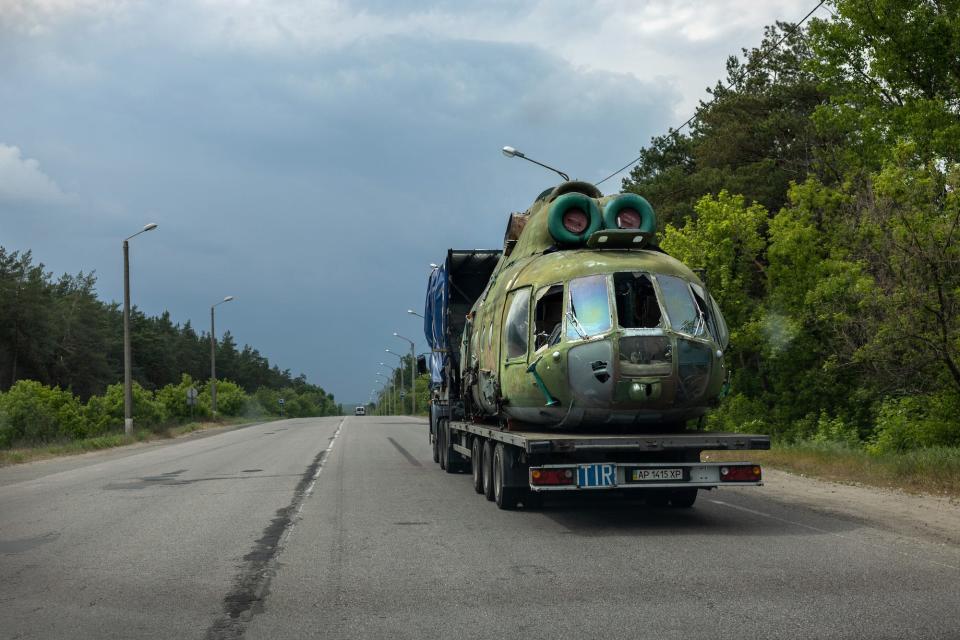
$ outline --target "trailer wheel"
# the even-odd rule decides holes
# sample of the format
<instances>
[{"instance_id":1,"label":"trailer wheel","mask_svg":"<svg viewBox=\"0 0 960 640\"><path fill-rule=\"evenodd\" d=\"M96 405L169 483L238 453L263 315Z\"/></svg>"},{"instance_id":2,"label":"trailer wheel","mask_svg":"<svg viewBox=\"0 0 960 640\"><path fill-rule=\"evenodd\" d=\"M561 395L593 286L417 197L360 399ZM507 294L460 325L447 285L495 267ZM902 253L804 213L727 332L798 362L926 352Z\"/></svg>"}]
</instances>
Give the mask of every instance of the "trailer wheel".
<instances>
[{"instance_id":1,"label":"trailer wheel","mask_svg":"<svg viewBox=\"0 0 960 640\"><path fill-rule=\"evenodd\" d=\"M472 439L471 448L471 460L473 487L478 494L484 494L484 484L482 458L483 460L483 438L476 436Z\"/></svg>"},{"instance_id":2,"label":"trailer wheel","mask_svg":"<svg viewBox=\"0 0 960 640\"><path fill-rule=\"evenodd\" d=\"M698 488L682 488L680 489L676 489L671 492L670 501L671 506L677 508L689 508L693 506L697 498L698 492Z\"/></svg>"},{"instance_id":3,"label":"trailer wheel","mask_svg":"<svg viewBox=\"0 0 960 640\"><path fill-rule=\"evenodd\" d=\"M442 466L446 472L452 474L461 472L464 467L464 462L462 456L452 448L451 433L448 419L444 419L441 424L442 441L441 456Z\"/></svg>"},{"instance_id":4,"label":"trailer wheel","mask_svg":"<svg viewBox=\"0 0 960 640\"><path fill-rule=\"evenodd\" d=\"M519 503L520 497L520 490L516 487L509 487L505 485L507 471L506 466L504 445L498 442L493 452L492 470L494 489L494 499L498 507L506 510L515 509Z\"/></svg>"},{"instance_id":5,"label":"trailer wheel","mask_svg":"<svg viewBox=\"0 0 960 640\"><path fill-rule=\"evenodd\" d=\"M435 437L435 444L437 448L438 461L441 469L446 471L447 465L447 454L446 456L447 445L445 441L446 431L444 428L444 421L440 418L437 422L437 431Z\"/></svg>"},{"instance_id":6,"label":"trailer wheel","mask_svg":"<svg viewBox=\"0 0 960 640\"><path fill-rule=\"evenodd\" d=\"M494 484L492 474L493 443L489 440L484 440L482 447L482 476L483 492L487 500L493 501L495 499L494 488Z\"/></svg>"}]
</instances>

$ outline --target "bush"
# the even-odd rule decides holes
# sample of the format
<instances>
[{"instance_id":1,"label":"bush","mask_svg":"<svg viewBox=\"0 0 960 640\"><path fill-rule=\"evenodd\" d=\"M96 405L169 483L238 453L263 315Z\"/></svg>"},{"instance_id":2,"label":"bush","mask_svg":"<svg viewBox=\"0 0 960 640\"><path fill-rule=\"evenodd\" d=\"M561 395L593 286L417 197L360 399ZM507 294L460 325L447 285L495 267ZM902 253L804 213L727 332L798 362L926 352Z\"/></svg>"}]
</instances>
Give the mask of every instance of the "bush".
<instances>
[{"instance_id":1,"label":"bush","mask_svg":"<svg viewBox=\"0 0 960 640\"><path fill-rule=\"evenodd\" d=\"M857 447L861 445L857 427L847 423L839 416L831 418L825 412L821 412L816 424L816 428L811 441L819 443L835 443L850 447Z\"/></svg>"},{"instance_id":2,"label":"bush","mask_svg":"<svg viewBox=\"0 0 960 640\"><path fill-rule=\"evenodd\" d=\"M156 392L156 400L164 407L167 417L182 420L195 418L209 417L209 401L205 407L199 402L199 396L195 406L191 408L187 402L187 391L192 387L196 389L202 385L196 385L189 374L182 374L180 383L176 385L167 385Z\"/></svg>"},{"instance_id":3,"label":"bush","mask_svg":"<svg viewBox=\"0 0 960 640\"><path fill-rule=\"evenodd\" d=\"M711 430L748 433L767 433L769 428L764 417L769 413L764 404L760 401L749 398L742 394L734 394L724 399L719 408L710 413L708 419L708 425Z\"/></svg>"},{"instance_id":4,"label":"bush","mask_svg":"<svg viewBox=\"0 0 960 640\"><path fill-rule=\"evenodd\" d=\"M84 413L91 425L90 435L99 435L123 428L124 422L124 394L123 385L119 383L108 386L103 396L93 396L88 400ZM136 427L156 428L167 420L167 414L162 403L154 399L153 394L135 382L132 386L133 406L132 413Z\"/></svg>"},{"instance_id":5,"label":"bush","mask_svg":"<svg viewBox=\"0 0 960 640\"><path fill-rule=\"evenodd\" d=\"M236 416L243 415L247 406L247 395L241 387L231 381L218 379L216 387L217 407L218 415L229 416ZM205 415L212 415L211 404L211 390L209 380L200 391L200 395L198 399L198 407L202 407Z\"/></svg>"},{"instance_id":6,"label":"bush","mask_svg":"<svg viewBox=\"0 0 960 640\"><path fill-rule=\"evenodd\" d=\"M51 388L30 380L21 380L14 384L7 393L0 394L0 446L7 447L17 443L33 444L51 440L79 438L88 434L90 426L83 413L81 404L73 394L58 387Z\"/></svg>"},{"instance_id":7,"label":"bush","mask_svg":"<svg viewBox=\"0 0 960 640\"><path fill-rule=\"evenodd\" d=\"M960 400L953 394L936 395L886 399L881 405L876 422L876 428L868 448L871 453L878 454L900 452L929 447L953 447L960 446L960 422L956 419L960 408Z\"/></svg>"}]
</instances>

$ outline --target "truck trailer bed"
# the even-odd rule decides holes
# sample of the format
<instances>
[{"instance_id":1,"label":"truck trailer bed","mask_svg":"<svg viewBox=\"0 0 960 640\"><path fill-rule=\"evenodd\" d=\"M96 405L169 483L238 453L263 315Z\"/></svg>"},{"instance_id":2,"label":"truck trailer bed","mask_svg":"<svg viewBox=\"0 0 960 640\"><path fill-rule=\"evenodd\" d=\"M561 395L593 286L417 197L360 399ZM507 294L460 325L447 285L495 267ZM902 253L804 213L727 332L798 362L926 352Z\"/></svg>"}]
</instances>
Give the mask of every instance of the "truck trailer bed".
<instances>
[{"instance_id":1,"label":"truck trailer bed","mask_svg":"<svg viewBox=\"0 0 960 640\"><path fill-rule=\"evenodd\" d=\"M648 452L678 450L766 450L770 449L770 437L766 435L700 431L686 431L658 434L634 434L574 433L534 431L508 431L471 423L451 421L449 425L451 429L473 434L522 448L527 454L562 453L595 450L610 450ZM469 455L469 451L465 449L459 452ZM462 449L455 445L455 449Z\"/></svg>"}]
</instances>

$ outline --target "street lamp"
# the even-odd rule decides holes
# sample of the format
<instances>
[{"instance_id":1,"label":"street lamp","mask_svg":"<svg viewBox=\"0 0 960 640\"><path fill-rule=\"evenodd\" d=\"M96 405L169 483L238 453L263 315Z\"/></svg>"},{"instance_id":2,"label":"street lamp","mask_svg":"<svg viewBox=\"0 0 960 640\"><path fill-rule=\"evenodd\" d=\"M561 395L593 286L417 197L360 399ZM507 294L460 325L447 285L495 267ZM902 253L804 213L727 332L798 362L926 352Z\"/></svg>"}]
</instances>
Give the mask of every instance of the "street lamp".
<instances>
[{"instance_id":1,"label":"street lamp","mask_svg":"<svg viewBox=\"0 0 960 640\"><path fill-rule=\"evenodd\" d=\"M129 271L129 240L142 233L156 229L158 225L154 223L148 223L139 231L123 240L124 278L124 303L123 314L124 336L124 430L126 435L132 435L133 425L132 411L133 407L132 390L132 360L129 322L130 318L130 294Z\"/></svg>"},{"instance_id":2,"label":"street lamp","mask_svg":"<svg viewBox=\"0 0 960 640\"><path fill-rule=\"evenodd\" d=\"M377 372L376 376L382 376L381 381L384 385L384 392L387 402L387 411L391 412L394 404L391 391L392 389L392 382L393 374L392 370L387 368L385 363L378 363L389 372L389 377L385 374Z\"/></svg>"},{"instance_id":3,"label":"street lamp","mask_svg":"<svg viewBox=\"0 0 960 640\"><path fill-rule=\"evenodd\" d=\"M394 369L383 362L379 362L380 366L383 367L389 376L389 389L391 393L390 399L392 404L393 411L398 411L399 401L398 393L395 389L394 381ZM402 375L402 368L401 373Z\"/></svg>"},{"instance_id":4,"label":"street lamp","mask_svg":"<svg viewBox=\"0 0 960 640\"><path fill-rule=\"evenodd\" d=\"M571 180L567 174L552 167L530 158L520 151L510 146L506 146L502 148L502 153L507 157L517 157L552 171L558 174L566 181Z\"/></svg>"},{"instance_id":5,"label":"street lamp","mask_svg":"<svg viewBox=\"0 0 960 640\"><path fill-rule=\"evenodd\" d=\"M418 313L411 309L408 309L407 312L408 314L416 316L422 319L425 319L424 316Z\"/></svg>"},{"instance_id":6,"label":"street lamp","mask_svg":"<svg viewBox=\"0 0 960 640\"><path fill-rule=\"evenodd\" d=\"M216 346L215 329L215 307L233 300L234 296L226 296L220 301L211 306L211 328L210 337L211 359L211 410L214 421L217 415L216 392L215 346Z\"/></svg>"},{"instance_id":7,"label":"street lamp","mask_svg":"<svg viewBox=\"0 0 960 640\"><path fill-rule=\"evenodd\" d=\"M394 331L393 336L406 341L410 344L411 364L411 415L416 415L415 396L416 391L415 384L416 379L415 368L415 362L416 358L415 356L414 341L399 334Z\"/></svg>"},{"instance_id":8,"label":"street lamp","mask_svg":"<svg viewBox=\"0 0 960 640\"><path fill-rule=\"evenodd\" d=\"M399 389L402 391L404 388L404 377L403 366L402 359L403 361L403 356L394 352L389 349L385 349L385 352L392 354L400 359L400 364L399 368L400 374L400 384ZM404 409L402 397L399 397L400 403L399 405L400 409L398 415L401 415Z\"/></svg>"}]
</instances>

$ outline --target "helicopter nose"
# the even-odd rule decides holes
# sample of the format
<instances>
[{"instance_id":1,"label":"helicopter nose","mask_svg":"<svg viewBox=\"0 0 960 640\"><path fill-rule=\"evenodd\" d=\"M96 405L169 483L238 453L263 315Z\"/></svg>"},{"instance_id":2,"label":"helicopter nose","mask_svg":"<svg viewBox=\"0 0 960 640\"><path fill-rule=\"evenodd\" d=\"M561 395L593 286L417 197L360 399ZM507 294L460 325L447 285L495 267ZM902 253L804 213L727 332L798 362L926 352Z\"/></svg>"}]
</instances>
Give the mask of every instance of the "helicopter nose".
<instances>
[{"instance_id":1,"label":"helicopter nose","mask_svg":"<svg viewBox=\"0 0 960 640\"><path fill-rule=\"evenodd\" d=\"M630 399L634 401L641 402L655 401L659 399L661 394L662 386L660 380L646 381L638 381L634 380L630 385L628 392Z\"/></svg>"}]
</instances>

